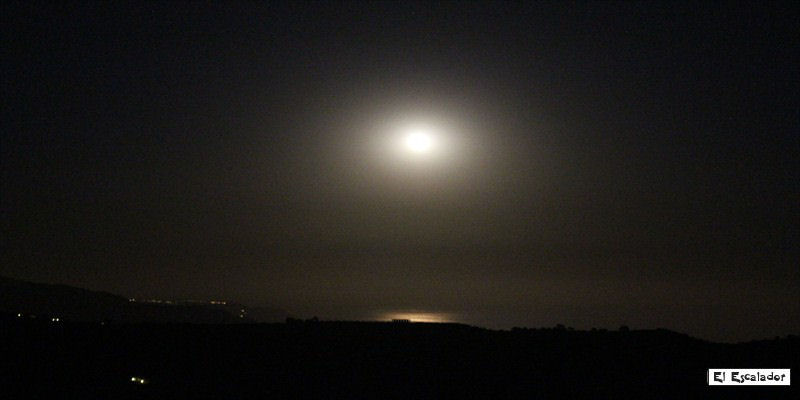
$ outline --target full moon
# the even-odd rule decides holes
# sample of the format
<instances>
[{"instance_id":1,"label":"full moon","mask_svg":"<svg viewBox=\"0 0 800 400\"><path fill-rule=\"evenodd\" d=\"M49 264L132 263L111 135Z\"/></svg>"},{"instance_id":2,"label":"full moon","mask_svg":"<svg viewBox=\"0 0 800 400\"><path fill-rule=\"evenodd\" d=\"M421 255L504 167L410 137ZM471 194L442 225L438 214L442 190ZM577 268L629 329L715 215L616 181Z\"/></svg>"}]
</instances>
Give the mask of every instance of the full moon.
<instances>
[{"instance_id":1,"label":"full moon","mask_svg":"<svg viewBox=\"0 0 800 400\"><path fill-rule=\"evenodd\" d=\"M411 151L415 153L425 153L429 151L433 145L433 139L430 134L422 130L411 131L406 137L405 140L405 144L407 148Z\"/></svg>"}]
</instances>

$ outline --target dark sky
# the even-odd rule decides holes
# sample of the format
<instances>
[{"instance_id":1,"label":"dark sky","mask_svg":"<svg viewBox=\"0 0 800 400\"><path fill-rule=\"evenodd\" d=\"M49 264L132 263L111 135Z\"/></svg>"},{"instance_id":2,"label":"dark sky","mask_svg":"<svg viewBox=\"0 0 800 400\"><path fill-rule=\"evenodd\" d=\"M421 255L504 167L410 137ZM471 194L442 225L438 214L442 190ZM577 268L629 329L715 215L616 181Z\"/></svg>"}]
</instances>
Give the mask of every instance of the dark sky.
<instances>
[{"instance_id":1,"label":"dark sky","mask_svg":"<svg viewBox=\"0 0 800 400\"><path fill-rule=\"evenodd\" d=\"M800 332L800 259L798 227L800 134L797 9L790 5L660 5L652 3L536 3L523 6L487 3L211 3L147 2L70 5L2 2L1 256L0 274L27 280L75 285L137 297L223 299L282 308L300 317L383 318L394 312L422 312L489 327L544 326L667 328L714 340L741 340ZM387 139L402 126L421 123L432 128L440 140L437 151L420 157L400 154Z\"/></svg>"}]
</instances>

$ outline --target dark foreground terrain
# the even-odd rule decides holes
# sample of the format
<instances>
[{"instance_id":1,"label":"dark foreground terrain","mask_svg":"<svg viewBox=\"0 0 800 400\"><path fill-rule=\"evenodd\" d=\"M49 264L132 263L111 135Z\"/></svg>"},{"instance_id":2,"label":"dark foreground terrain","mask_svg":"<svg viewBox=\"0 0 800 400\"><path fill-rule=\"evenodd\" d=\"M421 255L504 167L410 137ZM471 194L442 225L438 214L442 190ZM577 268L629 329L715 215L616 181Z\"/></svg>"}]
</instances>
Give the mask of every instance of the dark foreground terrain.
<instances>
[{"instance_id":1,"label":"dark foreground terrain","mask_svg":"<svg viewBox=\"0 0 800 400\"><path fill-rule=\"evenodd\" d=\"M240 324L236 325L75 323L25 318L5 314L0 323L0 386L3 398L247 398L682 398L789 398L796 393L796 387L707 387L706 368L798 368L798 337L732 345L708 343L666 330L644 331L573 331L565 328L495 331L455 324L289 321L283 324Z\"/></svg>"}]
</instances>

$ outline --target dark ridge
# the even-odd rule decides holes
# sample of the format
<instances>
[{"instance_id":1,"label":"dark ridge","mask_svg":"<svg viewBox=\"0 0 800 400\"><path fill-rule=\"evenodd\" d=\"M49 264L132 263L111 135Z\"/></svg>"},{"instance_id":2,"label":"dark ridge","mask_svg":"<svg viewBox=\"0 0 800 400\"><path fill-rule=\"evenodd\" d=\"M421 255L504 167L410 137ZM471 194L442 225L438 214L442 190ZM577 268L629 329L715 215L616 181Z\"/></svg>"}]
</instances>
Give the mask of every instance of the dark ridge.
<instances>
[{"instance_id":1,"label":"dark ridge","mask_svg":"<svg viewBox=\"0 0 800 400\"><path fill-rule=\"evenodd\" d=\"M665 329L576 330L560 325L550 328L517 328L499 331L455 323L332 321L287 318L284 323L227 323L251 321L205 305L169 305L131 302L119 296L58 285L41 285L1 278L0 283L0 355L0 385L6 393L23 393L22 398L221 398L631 398L787 398L791 398L792 387L708 387L705 372L710 368L799 368L798 336L733 344L712 343Z\"/></svg>"},{"instance_id":2,"label":"dark ridge","mask_svg":"<svg viewBox=\"0 0 800 400\"><path fill-rule=\"evenodd\" d=\"M468 398L751 398L791 398L792 387L708 387L706 381L707 368L797 368L800 355L797 336L734 345L710 343L666 330L570 331L556 328L497 331L457 324L290 320L285 323L261 324L112 324L45 321L4 314L0 318L0 351L3 355L0 383L5 391L29 394L24 398L81 397L90 398Z\"/></svg>"}]
</instances>

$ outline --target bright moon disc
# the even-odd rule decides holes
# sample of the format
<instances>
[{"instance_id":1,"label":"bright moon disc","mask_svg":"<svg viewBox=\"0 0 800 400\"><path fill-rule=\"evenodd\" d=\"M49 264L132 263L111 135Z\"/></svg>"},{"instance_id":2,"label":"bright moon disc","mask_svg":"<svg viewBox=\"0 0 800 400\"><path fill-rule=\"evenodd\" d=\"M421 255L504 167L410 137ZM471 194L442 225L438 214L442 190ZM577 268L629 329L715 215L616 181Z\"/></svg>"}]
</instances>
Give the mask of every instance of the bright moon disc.
<instances>
[{"instance_id":1,"label":"bright moon disc","mask_svg":"<svg viewBox=\"0 0 800 400\"><path fill-rule=\"evenodd\" d=\"M432 146L433 141L430 135L424 132L420 131L410 133L405 140L406 147L413 152L418 153L424 153L430 150Z\"/></svg>"}]
</instances>

